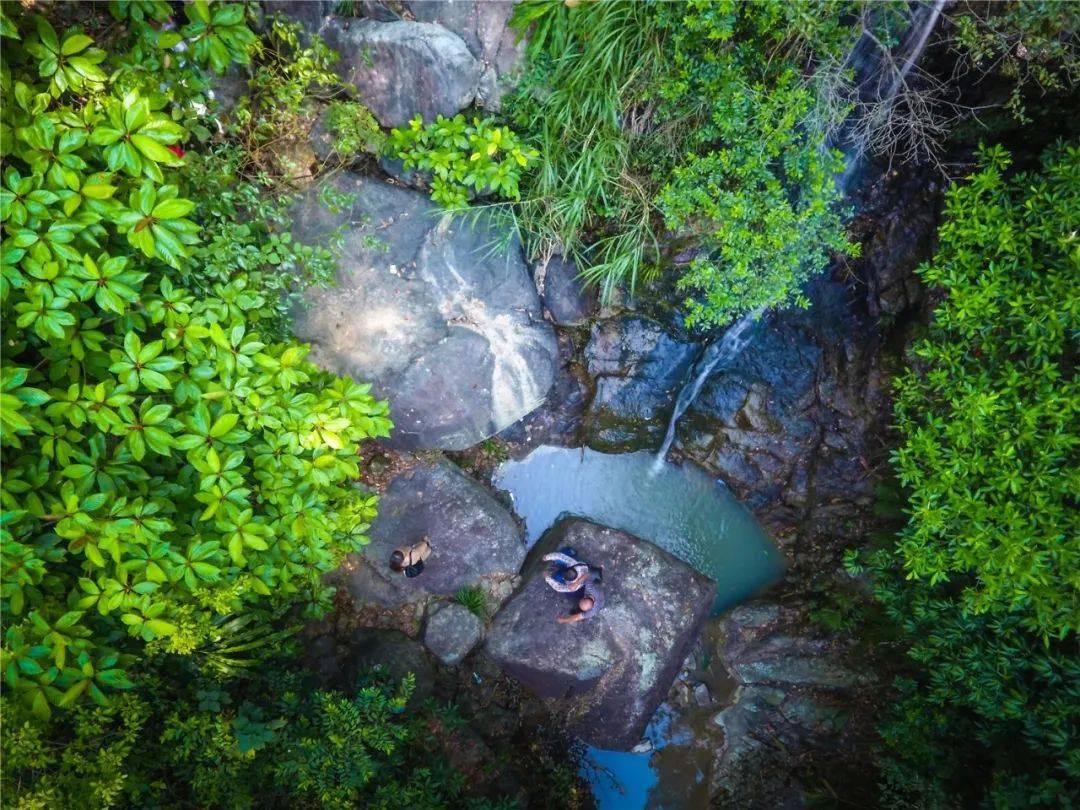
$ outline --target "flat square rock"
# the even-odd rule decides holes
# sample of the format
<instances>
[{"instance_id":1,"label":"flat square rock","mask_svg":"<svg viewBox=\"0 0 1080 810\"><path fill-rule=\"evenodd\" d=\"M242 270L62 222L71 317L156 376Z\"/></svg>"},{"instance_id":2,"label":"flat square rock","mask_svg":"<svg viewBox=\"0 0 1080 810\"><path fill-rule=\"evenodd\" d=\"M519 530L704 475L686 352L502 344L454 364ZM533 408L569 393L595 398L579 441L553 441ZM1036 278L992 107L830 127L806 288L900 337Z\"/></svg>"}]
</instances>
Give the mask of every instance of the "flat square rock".
<instances>
[{"instance_id":1,"label":"flat square rock","mask_svg":"<svg viewBox=\"0 0 1080 810\"><path fill-rule=\"evenodd\" d=\"M563 717L568 729L589 743L603 748L627 750L638 743L655 709L663 701L680 666L707 617L715 596L715 583L670 554L630 534L578 519L567 519L545 534L531 552L524 567L524 584L495 618L486 642L486 653L507 673L544 700L555 714ZM543 580L543 555L565 546L573 547L581 560L604 566L603 583L606 605L594 618L568 625L558 624L554 618L573 609L575 596L554 592Z\"/></svg>"},{"instance_id":2,"label":"flat square rock","mask_svg":"<svg viewBox=\"0 0 1080 810\"><path fill-rule=\"evenodd\" d=\"M378 515L369 531L370 543L361 554L351 555L344 580L345 588L358 605L394 609L412 602L426 602L430 596L453 597L462 587L479 586L488 590L492 582L513 581L527 553L521 531L508 511L487 490L442 457L420 462L394 479L380 499ZM391 572L388 562L394 548L412 544L427 536L433 549L421 574L413 579Z\"/></svg>"}]
</instances>

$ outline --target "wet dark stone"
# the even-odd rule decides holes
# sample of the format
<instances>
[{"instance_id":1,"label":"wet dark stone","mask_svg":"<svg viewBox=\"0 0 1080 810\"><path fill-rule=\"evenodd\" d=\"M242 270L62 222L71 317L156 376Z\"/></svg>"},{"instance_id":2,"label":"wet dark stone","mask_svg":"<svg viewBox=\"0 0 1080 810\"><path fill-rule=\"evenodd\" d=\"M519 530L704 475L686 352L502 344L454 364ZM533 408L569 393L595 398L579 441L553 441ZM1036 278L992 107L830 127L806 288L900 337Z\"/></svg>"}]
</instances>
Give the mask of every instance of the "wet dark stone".
<instances>
[{"instance_id":1,"label":"wet dark stone","mask_svg":"<svg viewBox=\"0 0 1080 810\"><path fill-rule=\"evenodd\" d=\"M707 616L715 597L714 583L662 549L631 535L579 519L567 519L549 531L532 550L523 570L524 584L494 619L483 651L505 671L546 702L552 712L563 719L568 729L595 746L626 750L638 743L652 714L664 698ZM582 558L604 566L605 607L591 619L568 625L558 624L554 618L570 611L575 597L553 591L542 578L542 555L569 544Z\"/></svg>"},{"instance_id":2,"label":"wet dark stone","mask_svg":"<svg viewBox=\"0 0 1080 810\"><path fill-rule=\"evenodd\" d=\"M596 391L587 413L587 436L589 446L602 451L621 452L659 446L678 392L685 380L699 346L676 339L657 322L639 315L627 315L601 321L595 324L585 354L588 371L595 381Z\"/></svg>"},{"instance_id":3,"label":"wet dark stone","mask_svg":"<svg viewBox=\"0 0 1080 810\"><path fill-rule=\"evenodd\" d=\"M539 264L533 268L533 276L545 307L554 323L563 326L581 326L596 315L598 305L598 293L595 287L587 287L579 276L578 266L572 261L559 256L552 256L547 262Z\"/></svg>"},{"instance_id":4,"label":"wet dark stone","mask_svg":"<svg viewBox=\"0 0 1080 810\"><path fill-rule=\"evenodd\" d=\"M573 358L573 342L571 336L564 331L558 334L559 354L559 365L555 374L555 380L544 401L538 408L500 433L499 437L511 445L512 455L519 456L540 445L580 446L582 442L583 419L589 398L589 379L587 373Z\"/></svg>"}]
</instances>

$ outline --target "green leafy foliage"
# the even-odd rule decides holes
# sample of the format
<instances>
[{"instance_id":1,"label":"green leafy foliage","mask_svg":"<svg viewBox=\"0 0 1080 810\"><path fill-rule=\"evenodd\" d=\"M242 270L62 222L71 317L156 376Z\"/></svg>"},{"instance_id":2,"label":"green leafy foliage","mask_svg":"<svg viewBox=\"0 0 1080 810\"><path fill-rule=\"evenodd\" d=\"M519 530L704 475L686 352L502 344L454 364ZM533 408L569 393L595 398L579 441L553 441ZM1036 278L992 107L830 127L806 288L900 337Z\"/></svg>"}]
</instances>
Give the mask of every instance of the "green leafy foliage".
<instances>
[{"instance_id":1,"label":"green leafy foliage","mask_svg":"<svg viewBox=\"0 0 1080 810\"><path fill-rule=\"evenodd\" d=\"M212 3L207 0L193 0L186 8L189 23L180 31L184 39L188 42L196 59L200 64L210 66L216 73L223 73L235 60L245 64L249 61L249 54L259 41L245 23L245 6L240 3Z\"/></svg>"},{"instance_id":2,"label":"green leafy foliage","mask_svg":"<svg viewBox=\"0 0 1080 810\"><path fill-rule=\"evenodd\" d=\"M955 28L952 45L978 70L987 70L991 67L1012 82L1007 108L1018 121L1029 122L1026 105L1033 91L1041 94L1073 87L1080 81L1080 9L1075 4L1024 0L1008 3L978 3L965 0L954 12Z\"/></svg>"},{"instance_id":3,"label":"green leafy foliage","mask_svg":"<svg viewBox=\"0 0 1080 810\"><path fill-rule=\"evenodd\" d=\"M1045 154L1041 171L1009 175L1010 155L999 147L982 150L982 170L949 192L938 255L920 271L926 281L945 292L926 336L912 349L913 367L897 381L896 424L903 439L892 460L909 497L908 520L896 541L870 556L877 597L905 636L913 668L897 684L899 699L881 729L887 752L882 762L885 792L891 806L945 806L959 795L1001 806L1067 806L1080 776L1080 665L1075 654L1079 605L1080 523L1077 510L1080 389L1074 371L1080 315L1080 252L1077 245L1077 213L1080 209L1080 148L1062 145Z\"/></svg>"},{"instance_id":4,"label":"green leafy foliage","mask_svg":"<svg viewBox=\"0 0 1080 810\"><path fill-rule=\"evenodd\" d=\"M847 109L833 109L830 120L823 122L815 90L818 65L851 48L860 33L848 14L857 4L832 4L826 14L806 3L760 4L697 2L673 4L617 2L570 4L533 0L516 6L514 24L532 31L528 49L533 72L509 107L516 128L533 136L541 155L539 169L526 177L520 216L533 253L570 253L608 296L623 282L633 288L643 275L674 266L678 273L677 288L689 295L684 304L690 326L714 327L752 310L800 302L800 285L825 266L831 252L850 252L837 206L839 195L832 178L840 167L839 155L825 148L826 131ZM674 255L694 255L688 264L674 264Z\"/></svg>"},{"instance_id":5,"label":"green leafy foliage","mask_svg":"<svg viewBox=\"0 0 1080 810\"><path fill-rule=\"evenodd\" d=\"M391 130L388 149L403 162L406 170L414 169L431 174L432 199L449 209L467 205L470 191L480 194L494 194L506 199L517 200L520 196L519 185L522 173L538 156L537 150L526 147L508 127L496 125L492 119L473 118L470 124L463 114L450 119L438 115L436 121L425 126L420 116L411 120L409 126Z\"/></svg>"},{"instance_id":6,"label":"green leafy foliage","mask_svg":"<svg viewBox=\"0 0 1080 810\"><path fill-rule=\"evenodd\" d=\"M762 58L761 46L770 40L782 42L777 26L784 16L774 7L722 11L699 5L697 14L685 14L676 35L675 68L660 89L666 102L663 114L677 122L701 98L712 102L694 116L696 123L685 144L694 150L685 164L676 166L658 194L657 205L668 230L695 233L702 250L679 279L678 287L693 294L686 303L689 325L715 326L748 311L796 302L806 304L799 294L803 282L826 265L830 252L850 252L836 206L840 196L832 177L844 168L839 154L825 148L824 132L805 125L815 108L816 96L792 61L773 65ZM703 58L710 48L722 47L729 42L726 58L710 61Z\"/></svg>"},{"instance_id":7,"label":"green leafy foliage","mask_svg":"<svg viewBox=\"0 0 1080 810\"><path fill-rule=\"evenodd\" d=\"M371 111L361 103L353 101L333 101L326 109L326 124L334 137L333 149L340 154L347 156L362 153L378 154L384 149L387 139Z\"/></svg>"},{"instance_id":8,"label":"green leafy foliage","mask_svg":"<svg viewBox=\"0 0 1080 810\"><path fill-rule=\"evenodd\" d=\"M305 148L319 102L339 96L346 90L332 67L339 57L318 37L305 36L300 25L279 15L268 17L262 47L251 68L247 95L240 99L231 117L230 133L241 146L239 170L246 175L256 177L265 185L275 187L292 179L297 167L288 165L287 155L292 147Z\"/></svg>"},{"instance_id":9,"label":"green leafy foliage","mask_svg":"<svg viewBox=\"0 0 1080 810\"><path fill-rule=\"evenodd\" d=\"M921 272L927 283L947 289L948 297L936 311L931 334L914 347L917 366L898 381L897 425L906 439L894 456L900 480L911 492L912 520L898 549L910 577L934 585L956 579L963 587L960 597L967 612L1021 611L1033 633L1060 639L1080 629L1080 591L1063 573L1080 570L1080 525L1073 501L1080 479L1075 454L1080 441L1075 428L1080 410L1080 386L1070 369L1080 317L1080 260L1075 233L1080 192L1080 151L1071 146L1048 157L1044 172L1003 180L1010 158L1000 147L983 151L984 169L950 193L937 258Z\"/></svg>"},{"instance_id":10,"label":"green leafy foliage","mask_svg":"<svg viewBox=\"0 0 1080 810\"><path fill-rule=\"evenodd\" d=\"M375 401L364 386L326 374L306 361L307 349L282 335L280 294L286 293L288 270L313 258L317 268L330 258L274 233L275 219L238 227L255 192L247 186L223 195L228 179L205 184L213 169L194 171L178 145L202 125L188 101L193 87L205 87L198 65L219 70L253 46L241 6L192 3L183 33L193 61L169 69L160 52L161 75L132 67L128 56L170 47L154 28L137 24L113 63L97 60L109 73L84 70L74 57L53 67L51 53L86 53L92 44L75 28L58 35L44 18L6 7L2 120L4 171L1 314L6 326L2 354L2 417L3 673L8 695L41 717L89 699L104 707L112 692L132 687L136 662L149 651L191 654L213 644L219 617L329 597L319 577L362 543L375 498L355 488L357 442L389 431L386 405ZM162 5L114 4L115 13L161 19Z\"/></svg>"},{"instance_id":11,"label":"green leafy foliage","mask_svg":"<svg viewBox=\"0 0 1080 810\"><path fill-rule=\"evenodd\" d=\"M3 702L4 803L22 807L156 807L170 805L214 807L433 808L456 806L479 809L493 806L468 796L466 777L451 767L440 744L428 728L442 713L433 709L405 709L414 685L411 675L397 685L377 671L363 675L353 694L319 689L308 680L289 649L266 648L243 677L210 677L203 668L164 669L153 674L154 699L135 694L121 695L106 706L81 705L69 714L67 723L38 721L17 703Z\"/></svg>"}]
</instances>

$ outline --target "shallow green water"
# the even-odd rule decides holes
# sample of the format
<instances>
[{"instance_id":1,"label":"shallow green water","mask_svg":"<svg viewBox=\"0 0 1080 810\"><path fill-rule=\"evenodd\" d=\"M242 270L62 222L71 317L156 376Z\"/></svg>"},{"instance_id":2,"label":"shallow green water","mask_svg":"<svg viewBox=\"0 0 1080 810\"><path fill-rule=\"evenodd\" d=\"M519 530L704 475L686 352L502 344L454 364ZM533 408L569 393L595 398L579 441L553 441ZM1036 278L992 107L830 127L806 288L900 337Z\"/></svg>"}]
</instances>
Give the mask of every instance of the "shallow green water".
<instances>
[{"instance_id":1,"label":"shallow green water","mask_svg":"<svg viewBox=\"0 0 1080 810\"><path fill-rule=\"evenodd\" d=\"M559 448L542 445L522 460L504 462L496 472L493 485L510 493L516 511L524 520L530 546L563 515L577 516L629 532L662 547L713 579L718 586L715 612L723 610L747 598L780 577L784 569L784 558L747 510L721 484L695 466L657 465L652 453L604 454L585 448Z\"/></svg>"}]
</instances>

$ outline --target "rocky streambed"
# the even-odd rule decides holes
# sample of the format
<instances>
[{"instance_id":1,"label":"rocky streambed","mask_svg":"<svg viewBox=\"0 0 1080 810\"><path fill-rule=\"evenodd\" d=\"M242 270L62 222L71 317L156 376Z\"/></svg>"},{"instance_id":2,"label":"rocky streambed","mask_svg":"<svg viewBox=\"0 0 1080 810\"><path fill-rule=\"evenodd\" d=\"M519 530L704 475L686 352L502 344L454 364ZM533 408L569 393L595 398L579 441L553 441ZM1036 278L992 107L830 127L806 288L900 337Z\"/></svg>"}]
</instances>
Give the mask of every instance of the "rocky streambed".
<instances>
[{"instance_id":1,"label":"rocky streambed","mask_svg":"<svg viewBox=\"0 0 1080 810\"><path fill-rule=\"evenodd\" d=\"M832 766L857 770L879 688L865 650L812 620L826 586L860 587L840 571L840 554L869 532L888 415L888 363L924 304L912 270L932 249L939 189L924 177L866 168L852 192L862 257L836 265L807 288L810 307L765 314L743 353L710 376L680 422L658 496L627 476L649 474L632 459L656 452L676 399L704 345L661 303L670 291L651 288L602 309L571 263L557 256L530 266L513 234L494 217L454 218L442 212L395 165L345 161L346 166L309 189L294 211L294 235L312 242L344 239L336 287L313 292L295 314L298 334L313 343L313 360L364 382L389 401L396 429L388 443L367 450L367 484L383 495L368 548L337 572L338 610L306 630L308 665L326 683L347 688L359 670L378 663L397 675L416 673L417 697L456 701L479 720L451 736L459 767L495 791L528 799L527 777L496 769L497 752L555 728L583 739L582 770L602 806L696 807L706 801L737 807L801 806L809 790L827 795ZM385 126L498 102L522 53L505 26L511 3L364 3L367 19L334 18L331 3L276 3L344 53L339 68ZM565 606L539 581L537 556L568 536L607 566L609 603L597 621L566 628L551 620ZM391 575L385 563L390 549L427 535L435 549L426 572L412 581ZM565 453L576 447L581 460L543 473L531 453ZM332 211L323 204L327 188L349 201ZM325 152L325 134L315 127L309 153ZM587 460L602 455L597 475L586 476ZM631 454L605 469L613 454Z\"/></svg>"}]
</instances>

